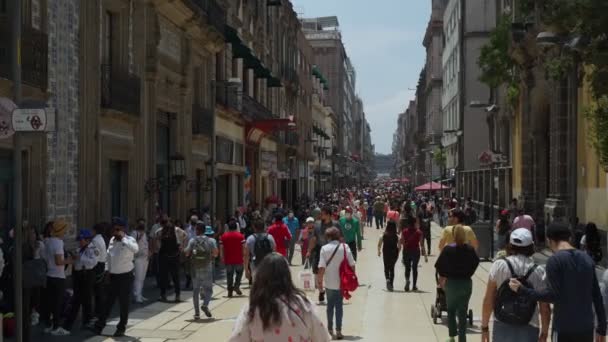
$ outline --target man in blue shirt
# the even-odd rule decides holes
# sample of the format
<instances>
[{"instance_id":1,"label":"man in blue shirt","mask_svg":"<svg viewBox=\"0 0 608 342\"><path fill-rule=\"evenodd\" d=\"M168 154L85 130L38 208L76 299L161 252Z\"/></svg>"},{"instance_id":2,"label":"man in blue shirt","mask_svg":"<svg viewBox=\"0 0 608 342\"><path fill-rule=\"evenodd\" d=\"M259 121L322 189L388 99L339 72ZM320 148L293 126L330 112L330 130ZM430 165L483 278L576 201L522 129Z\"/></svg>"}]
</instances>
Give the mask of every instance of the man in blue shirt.
<instances>
[{"instance_id":1,"label":"man in blue shirt","mask_svg":"<svg viewBox=\"0 0 608 342\"><path fill-rule=\"evenodd\" d=\"M568 226L560 223L552 223L547 229L546 234L549 246L554 253L547 261L546 270L546 290L538 291L525 287L516 279L512 278L509 285L513 291L522 293L537 301L554 304L553 325L553 342L606 342L606 315L593 261L587 254L574 248L570 243L571 232ZM597 319L597 327L594 323L594 308Z\"/></svg>"},{"instance_id":2,"label":"man in blue shirt","mask_svg":"<svg viewBox=\"0 0 608 342\"><path fill-rule=\"evenodd\" d=\"M293 210L289 210L288 215L282 219L284 223L288 228L292 237L289 243L288 253L288 257L289 265L292 265L292 260L294 252L296 242L298 241L300 229L299 219L295 217Z\"/></svg>"}]
</instances>

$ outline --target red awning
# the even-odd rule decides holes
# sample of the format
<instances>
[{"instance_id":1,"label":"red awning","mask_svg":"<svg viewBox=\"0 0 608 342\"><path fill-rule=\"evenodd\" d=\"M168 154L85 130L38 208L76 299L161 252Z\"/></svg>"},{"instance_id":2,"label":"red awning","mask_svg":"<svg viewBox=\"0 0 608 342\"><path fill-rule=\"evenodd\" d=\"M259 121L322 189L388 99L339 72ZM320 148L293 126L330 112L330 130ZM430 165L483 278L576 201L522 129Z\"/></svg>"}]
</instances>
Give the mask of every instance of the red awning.
<instances>
[{"instance_id":1,"label":"red awning","mask_svg":"<svg viewBox=\"0 0 608 342\"><path fill-rule=\"evenodd\" d=\"M436 182L431 182L419 186L415 188L415 191L442 191L451 189L451 188Z\"/></svg>"},{"instance_id":2,"label":"red awning","mask_svg":"<svg viewBox=\"0 0 608 342\"><path fill-rule=\"evenodd\" d=\"M255 121L248 126L247 131L247 140L252 143L259 144L264 136L268 135L275 131L290 130L294 128L291 126L294 122L293 117L288 118L281 118Z\"/></svg>"}]
</instances>

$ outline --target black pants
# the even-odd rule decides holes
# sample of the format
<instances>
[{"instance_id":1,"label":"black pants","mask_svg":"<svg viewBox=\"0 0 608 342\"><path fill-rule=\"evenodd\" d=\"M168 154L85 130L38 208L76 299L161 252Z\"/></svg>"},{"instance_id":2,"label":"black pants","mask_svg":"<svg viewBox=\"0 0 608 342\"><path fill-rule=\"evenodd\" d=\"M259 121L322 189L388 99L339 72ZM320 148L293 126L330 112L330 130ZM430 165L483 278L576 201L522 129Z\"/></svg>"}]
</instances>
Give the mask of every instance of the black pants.
<instances>
[{"instance_id":1,"label":"black pants","mask_svg":"<svg viewBox=\"0 0 608 342\"><path fill-rule=\"evenodd\" d=\"M394 255L389 255L383 254L384 272L386 280L392 285L394 283L395 271L395 265L398 259L398 256Z\"/></svg>"},{"instance_id":2,"label":"black pants","mask_svg":"<svg viewBox=\"0 0 608 342\"><path fill-rule=\"evenodd\" d=\"M422 230L424 239L426 240L427 248L427 255L430 254L431 248L431 231L429 227L428 229L424 229Z\"/></svg>"},{"instance_id":3,"label":"black pants","mask_svg":"<svg viewBox=\"0 0 608 342\"><path fill-rule=\"evenodd\" d=\"M165 297L167 290L169 286L169 275L173 283L174 288L176 297L179 297L181 292L179 274L179 268L180 268L178 256L172 257L174 256L159 255L159 270L161 283L160 286L160 293L161 297Z\"/></svg>"},{"instance_id":4,"label":"black pants","mask_svg":"<svg viewBox=\"0 0 608 342\"><path fill-rule=\"evenodd\" d=\"M118 298L119 304L120 319L116 330L125 332L128 321L129 307L131 297L133 281L134 277L132 272L117 274L110 274L107 302L101 315L96 323L96 327L101 330L105 327L106 321L110 314L115 302Z\"/></svg>"},{"instance_id":5,"label":"black pants","mask_svg":"<svg viewBox=\"0 0 608 342\"><path fill-rule=\"evenodd\" d=\"M376 213L374 214L376 226L377 229L383 228L384 218L384 214L382 213Z\"/></svg>"},{"instance_id":6,"label":"black pants","mask_svg":"<svg viewBox=\"0 0 608 342\"><path fill-rule=\"evenodd\" d=\"M22 297L23 317L22 322L23 342L29 342L31 337L31 328L32 330L31 324L32 302L33 295L34 289L26 288L24 287L22 292L23 298Z\"/></svg>"},{"instance_id":7,"label":"black pants","mask_svg":"<svg viewBox=\"0 0 608 342\"><path fill-rule=\"evenodd\" d=\"M351 241L353 242L348 242L347 245L348 245L350 249L352 254L355 261L357 260L357 242L355 241Z\"/></svg>"},{"instance_id":8,"label":"black pants","mask_svg":"<svg viewBox=\"0 0 608 342\"><path fill-rule=\"evenodd\" d=\"M554 332L554 335L552 341L555 342L594 342L594 331L588 331L590 332L574 333Z\"/></svg>"},{"instance_id":9,"label":"black pants","mask_svg":"<svg viewBox=\"0 0 608 342\"><path fill-rule=\"evenodd\" d=\"M71 329L81 307L82 307L82 319L83 325L87 324L92 318L92 295L95 283L95 275L94 270L82 270L78 271L74 271L72 276L74 293L74 301L67 319L64 325L65 329L69 331Z\"/></svg>"},{"instance_id":10,"label":"black pants","mask_svg":"<svg viewBox=\"0 0 608 342\"><path fill-rule=\"evenodd\" d=\"M403 256L403 262L405 266L405 274L406 282L409 282L410 278L410 274L412 274L412 279L413 287L416 287L418 275L418 266L420 259L421 255L419 251L414 252L408 251L404 251Z\"/></svg>"},{"instance_id":11,"label":"black pants","mask_svg":"<svg viewBox=\"0 0 608 342\"><path fill-rule=\"evenodd\" d=\"M48 326L52 326L53 329L57 329L60 325L62 307L65 289L65 279L49 277L47 277L47 285L44 294L44 305L42 306L41 319Z\"/></svg>"},{"instance_id":12,"label":"black pants","mask_svg":"<svg viewBox=\"0 0 608 342\"><path fill-rule=\"evenodd\" d=\"M94 286L93 290L94 308L94 315L98 318L102 316L104 311L106 287L105 280L105 263L100 262L93 268L94 274Z\"/></svg>"},{"instance_id":13,"label":"black pants","mask_svg":"<svg viewBox=\"0 0 608 342\"><path fill-rule=\"evenodd\" d=\"M244 271L244 268L242 264L237 264L235 265L225 265L226 269L227 279L227 283L228 291L231 293L233 290L240 289L242 276Z\"/></svg>"}]
</instances>

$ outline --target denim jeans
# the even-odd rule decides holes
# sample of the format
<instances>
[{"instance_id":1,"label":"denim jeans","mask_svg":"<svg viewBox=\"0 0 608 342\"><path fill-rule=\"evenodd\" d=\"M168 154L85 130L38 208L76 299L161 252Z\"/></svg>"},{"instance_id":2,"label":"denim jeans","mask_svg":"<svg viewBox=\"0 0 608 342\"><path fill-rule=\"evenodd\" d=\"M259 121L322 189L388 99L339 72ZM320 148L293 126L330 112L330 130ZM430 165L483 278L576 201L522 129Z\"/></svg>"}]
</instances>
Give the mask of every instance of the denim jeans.
<instances>
[{"instance_id":1,"label":"denim jeans","mask_svg":"<svg viewBox=\"0 0 608 342\"><path fill-rule=\"evenodd\" d=\"M334 310L335 312L335 316L336 330L340 332L342 327L343 311L343 298L340 290L326 289L327 307L327 321L329 331L333 330L333 326Z\"/></svg>"},{"instance_id":2,"label":"denim jeans","mask_svg":"<svg viewBox=\"0 0 608 342\"><path fill-rule=\"evenodd\" d=\"M211 265L208 269L198 269L192 274L193 294L193 302L196 315L200 314L199 299L201 290L203 295L203 306L207 308L212 298L213 292L213 274Z\"/></svg>"},{"instance_id":3,"label":"denim jeans","mask_svg":"<svg viewBox=\"0 0 608 342\"><path fill-rule=\"evenodd\" d=\"M376 226L377 229L383 228L384 220L384 214L382 213L376 213L374 214Z\"/></svg>"},{"instance_id":4,"label":"denim jeans","mask_svg":"<svg viewBox=\"0 0 608 342\"><path fill-rule=\"evenodd\" d=\"M528 325L519 326L515 325L507 324L496 320L494 324L492 336L492 341L497 342L534 342L538 341L539 333L539 328Z\"/></svg>"},{"instance_id":5,"label":"denim jeans","mask_svg":"<svg viewBox=\"0 0 608 342\"><path fill-rule=\"evenodd\" d=\"M228 291L231 292L236 289L239 289L241 285L241 281L244 269L243 264L237 264L235 265L225 265L226 269L227 279L227 283Z\"/></svg>"},{"instance_id":6,"label":"denim jeans","mask_svg":"<svg viewBox=\"0 0 608 342\"><path fill-rule=\"evenodd\" d=\"M412 274L413 287L417 287L418 272L418 266L420 259L421 255L419 251L403 251L403 262L405 266L405 275L406 283L409 283L410 279L410 274Z\"/></svg>"}]
</instances>

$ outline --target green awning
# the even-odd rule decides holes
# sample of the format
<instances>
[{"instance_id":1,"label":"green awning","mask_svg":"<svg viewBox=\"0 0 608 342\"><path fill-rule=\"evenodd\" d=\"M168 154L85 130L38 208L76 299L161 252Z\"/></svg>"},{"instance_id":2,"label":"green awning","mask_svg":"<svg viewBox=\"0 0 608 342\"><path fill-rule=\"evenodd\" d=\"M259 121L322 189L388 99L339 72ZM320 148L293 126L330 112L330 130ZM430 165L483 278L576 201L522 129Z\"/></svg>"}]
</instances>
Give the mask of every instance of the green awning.
<instances>
[{"instance_id":1,"label":"green awning","mask_svg":"<svg viewBox=\"0 0 608 342\"><path fill-rule=\"evenodd\" d=\"M327 80L322 73L318 68L319 67L314 66L312 70L312 74L317 78L320 80L321 84L325 85L324 86L324 89L327 90L329 89L329 84Z\"/></svg>"},{"instance_id":2,"label":"green awning","mask_svg":"<svg viewBox=\"0 0 608 342\"><path fill-rule=\"evenodd\" d=\"M280 79L275 77L276 76L271 75L269 79L268 77L267 83L267 87L272 88L279 88L283 86Z\"/></svg>"},{"instance_id":3,"label":"green awning","mask_svg":"<svg viewBox=\"0 0 608 342\"><path fill-rule=\"evenodd\" d=\"M313 132L318 135L324 138L325 139L330 139L330 138L324 131L324 130L316 126L313 126Z\"/></svg>"}]
</instances>

